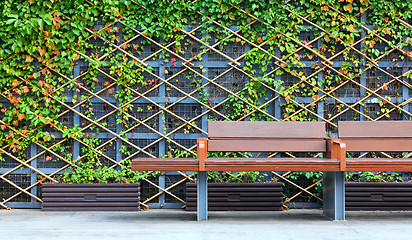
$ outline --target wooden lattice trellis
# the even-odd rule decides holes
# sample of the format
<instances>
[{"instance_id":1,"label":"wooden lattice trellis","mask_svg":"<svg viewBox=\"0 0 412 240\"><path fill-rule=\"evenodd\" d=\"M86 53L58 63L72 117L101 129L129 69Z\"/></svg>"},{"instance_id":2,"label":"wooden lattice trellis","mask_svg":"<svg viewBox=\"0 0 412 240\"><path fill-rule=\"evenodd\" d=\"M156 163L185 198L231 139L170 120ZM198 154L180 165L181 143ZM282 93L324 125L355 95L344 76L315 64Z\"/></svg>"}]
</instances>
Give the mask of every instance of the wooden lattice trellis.
<instances>
[{"instance_id":1,"label":"wooden lattice trellis","mask_svg":"<svg viewBox=\"0 0 412 240\"><path fill-rule=\"evenodd\" d=\"M336 46L325 54L320 50L324 37L334 35L333 31L342 27L344 22L337 24L332 31L323 29L313 18L314 12L295 12L293 8L285 8L291 15L298 14L291 21L300 28L298 40L287 33L295 30L286 29L280 34L295 46L295 51L285 54L280 45L274 51L270 45L271 37L263 38L277 27L245 10L242 4L229 4L223 12L241 15L247 20L246 27L265 30L256 31L259 41L251 41L237 24L226 25L198 10L185 7L178 11L190 11L194 22L174 29L183 39L164 40L154 34L148 34L140 27L133 26L114 11L108 22L99 19L92 27L84 27L83 31L89 35L86 42L70 48L80 56L73 64L73 71L67 75L39 62L33 63L39 72L46 71L62 82L56 88L65 92L66 99L45 94L45 100L52 99L58 103L61 110L55 120L63 123L66 128L78 125L77 133L87 134L86 139L75 133L68 139L61 136L64 132L51 126L47 131L58 136L52 143L34 142L23 150L14 151L11 143L0 148L5 161L1 162L0 187L0 204L3 208L14 207L38 207L42 201L38 194L39 177L52 181L75 160L86 158L81 148L93 148L105 167L118 169L125 161L142 156L158 157L176 151L194 154L196 138L207 135L207 120L232 120L234 104L242 105L242 112L235 120L248 120L257 115L260 119L273 121L290 120L303 115L306 120L326 121L330 135L336 134L338 120L409 120L411 115L409 91L412 87L408 78L412 65L408 62L411 57L408 47L393 46L384 34L365 22L369 8L353 16L362 35L349 44L336 36ZM185 171L144 179L147 198L141 203L147 207L180 207L185 201L181 188L187 180L193 180ZM271 60L270 68L261 74L261 78L273 78L281 83L280 88L262 80L258 88L264 89L264 96L260 97L260 104L253 104L244 94L249 88L248 84L257 77L250 71L245 70L250 53L259 51ZM140 72L140 79L130 84L118 84L122 72L93 62L108 61L116 56L139 64L131 67L133 71ZM300 186L287 177L292 173L271 173L275 176L300 190L285 201L285 205L304 193L322 201L313 188L323 180L318 180L306 187ZM16 89L27 83L26 78L16 77L16 84L11 88L2 90L0 100L6 108L11 108L10 97L16 95ZM29 128L30 121L15 126L8 124L5 131L23 140L33 129ZM371 38L380 41L370 48L385 48L377 57L371 57L369 51L365 51L365 44ZM300 55L303 64L296 66L297 71L286 70L287 59ZM348 55L357 60L355 73L344 70ZM157 14L133 1L135 11L153 15ZM116 94L120 89L129 91L131 98L119 100ZM287 89L301 88L293 97L281 90L281 86ZM120 40L109 39L104 32L109 28L117 30L112 35ZM397 18L401 26L412 29L407 19ZM317 81L339 76L340 81L326 81L320 86ZM346 15L331 5L324 5L340 16ZM286 114L287 103L294 105L294 111ZM215 31L207 31L201 22L207 22ZM168 21L164 19L150 24L155 26ZM5 125L4 114L0 113L0 124ZM91 144L89 138L98 139L96 145ZM69 21L76 16L64 16L65 21ZM94 73L92 82L85 77ZM27 132L15 131L19 128L26 128ZM130 154L121 153L120 149L126 149ZM314 95L308 95L307 91L315 91ZM87 50L83 52L78 50L79 46ZM64 152L55 149L64 146ZM66 153L73 157L68 161ZM277 153L270 154L274 158Z\"/></svg>"}]
</instances>

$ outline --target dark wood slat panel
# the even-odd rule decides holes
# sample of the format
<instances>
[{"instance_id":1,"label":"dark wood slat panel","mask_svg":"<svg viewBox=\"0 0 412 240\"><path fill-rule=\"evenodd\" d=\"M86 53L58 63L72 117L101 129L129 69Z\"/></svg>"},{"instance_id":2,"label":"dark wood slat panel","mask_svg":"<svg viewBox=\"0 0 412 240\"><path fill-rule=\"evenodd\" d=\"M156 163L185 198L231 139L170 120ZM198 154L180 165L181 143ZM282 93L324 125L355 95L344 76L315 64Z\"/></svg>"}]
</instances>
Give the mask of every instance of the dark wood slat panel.
<instances>
[{"instance_id":1,"label":"dark wood slat panel","mask_svg":"<svg viewBox=\"0 0 412 240\"><path fill-rule=\"evenodd\" d=\"M412 207L407 207L403 206L397 207L380 207L382 206L372 207L365 206L363 207L345 207L345 210L348 211L385 211L408 211L412 210Z\"/></svg>"},{"instance_id":2,"label":"dark wood slat panel","mask_svg":"<svg viewBox=\"0 0 412 240\"><path fill-rule=\"evenodd\" d=\"M271 139L273 140L267 139L243 140L244 139L222 139L216 140L211 138L208 142L208 151L215 152L221 151L240 152L303 152L326 152L326 140L321 139L317 140L310 140L288 139Z\"/></svg>"},{"instance_id":3,"label":"dark wood slat panel","mask_svg":"<svg viewBox=\"0 0 412 240\"><path fill-rule=\"evenodd\" d=\"M412 191L410 192L385 192L383 193L385 197L412 197ZM346 189L345 196L350 197L371 197L371 193L369 192L356 192L348 191L346 187Z\"/></svg>"},{"instance_id":4,"label":"dark wood slat panel","mask_svg":"<svg viewBox=\"0 0 412 240\"><path fill-rule=\"evenodd\" d=\"M255 122L247 121L238 122L228 121L208 121L208 138L243 138L247 137L256 138L313 138L317 139L326 137L325 122L275 122L253 121Z\"/></svg>"},{"instance_id":5,"label":"dark wood slat panel","mask_svg":"<svg viewBox=\"0 0 412 240\"><path fill-rule=\"evenodd\" d=\"M47 208L48 207L125 207L138 206L139 204L138 202L132 203L134 202L98 202L94 201L86 202L88 201L84 201L80 202L46 202L42 204L42 206Z\"/></svg>"},{"instance_id":6,"label":"dark wood slat panel","mask_svg":"<svg viewBox=\"0 0 412 240\"><path fill-rule=\"evenodd\" d=\"M140 207L132 206L134 207L109 207L111 208L105 207L48 207L42 208L42 211L139 211L140 209Z\"/></svg>"},{"instance_id":7,"label":"dark wood slat panel","mask_svg":"<svg viewBox=\"0 0 412 240\"><path fill-rule=\"evenodd\" d=\"M230 205L234 207L245 207L254 206L261 207L270 206L274 207L275 206L279 207L283 205L282 204L280 200L279 202L230 202ZM224 207L228 205L228 203L226 202L208 202L208 207ZM191 203L186 206L195 206L198 204Z\"/></svg>"},{"instance_id":8,"label":"dark wood slat panel","mask_svg":"<svg viewBox=\"0 0 412 240\"><path fill-rule=\"evenodd\" d=\"M281 197L283 193L279 192L264 192L266 193L253 192L247 193L249 192L242 192L241 195L245 197ZM193 188L193 190L189 190L187 187L186 197L188 198L197 196L196 188ZM227 194L226 193L212 192L208 192L208 196L211 197L220 197L227 196Z\"/></svg>"},{"instance_id":9,"label":"dark wood slat panel","mask_svg":"<svg viewBox=\"0 0 412 240\"><path fill-rule=\"evenodd\" d=\"M140 187L139 189L123 188L110 189L100 188L90 188L86 187L80 188L67 188L65 187L64 189L60 188L54 188L48 187L50 188L44 188L43 187L42 192L47 193L54 193L52 192L59 193L67 192L78 193L86 192L91 193L111 192L115 192L117 193L135 191L140 191Z\"/></svg>"},{"instance_id":10,"label":"dark wood slat panel","mask_svg":"<svg viewBox=\"0 0 412 240\"><path fill-rule=\"evenodd\" d=\"M351 189L361 187L410 187L411 185L411 183L405 182L346 182L345 185L348 189Z\"/></svg>"},{"instance_id":11,"label":"dark wood slat panel","mask_svg":"<svg viewBox=\"0 0 412 240\"><path fill-rule=\"evenodd\" d=\"M390 197L384 196L382 200L377 200L377 202L412 202L412 197ZM371 201L371 197L347 197L345 194L345 201L350 202L369 202Z\"/></svg>"},{"instance_id":12,"label":"dark wood slat panel","mask_svg":"<svg viewBox=\"0 0 412 240\"><path fill-rule=\"evenodd\" d=\"M215 192L223 192L228 193L228 192L232 193L255 192L271 192L275 191L280 192L282 191L282 187L275 187L277 188L269 187L262 187L257 190L252 186L250 187L242 187L241 189L237 188L216 188L207 186L211 189L208 189L208 192L212 193Z\"/></svg>"},{"instance_id":13,"label":"dark wood slat panel","mask_svg":"<svg viewBox=\"0 0 412 240\"><path fill-rule=\"evenodd\" d=\"M370 186L372 187L363 187L346 189L346 191L355 192L377 192L381 193L386 194L386 192L412 192L412 186L406 187L390 187L392 186L384 187L380 187L377 189L376 187Z\"/></svg>"},{"instance_id":14,"label":"dark wood slat panel","mask_svg":"<svg viewBox=\"0 0 412 240\"><path fill-rule=\"evenodd\" d=\"M81 193L49 193L43 192L42 195L43 198L47 198L68 197L79 197L83 198L85 194ZM140 197L140 190L135 190L138 192L122 193L115 192L115 197L120 197L118 198L127 197ZM96 195L99 197L105 198L106 197L110 197L114 196L114 194L112 193L97 193Z\"/></svg>"},{"instance_id":15,"label":"dark wood slat panel","mask_svg":"<svg viewBox=\"0 0 412 240\"><path fill-rule=\"evenodd\" d=\"M381 201L375 202L371 201L369 202L345 202L345 206L350 207L359 207L363 206L368 207L380 206L385 207L394 207L401 206L408 207L412 207L412 202L379 202Z\"/></svg>"},{"instance_id":16,"label":"dark wood slat panel","mask_svg":"<svg viewBox=\"0 0 412 240\"><path fill-rule=\"evenodd\" d=\"M338 127L339 138L354 137L392 137L396 138L403 137L412 137L412 121L339 121L338 123L339 129Z\"/></svg>"},{"instance_id":17,"label":"dark wood slat panel","mask_svg":"<svg viewBox=\"0 0 412 240\"><path fill-rule=\"evenodd\" d=\"M225 188L229 187L232 189L236 188L243 191L244 187L245 186L249 187L253 187L254 191L261 191L262 188L266 189L273 188L283 187L283 183L279 182L271 182L269 183L263 183L265 184L259 183L223 183L225 184L219 183L208 183L208 186L215 188ZM187 183L187 186L191 186L196 187L196 184L194 183Z\"/></svg>"},{"instance_id":18,"label":"dark wood slat panel","mask_svg":"<svg viewBox=\"0 0 412 240\"><path fill-rule=\"evenodd\" d=\"M116 201L127 202L132 202L136 203L141 200L140 199L139 197L135 198L115 198L117 197L109 198L102 198L97 196L96 199L100 202L112 202ZM84 197L80 198L55 198L43 197L42 200L50 203L51 202L82 202L84 201Z\"/></svg>"},{"instance_id":19,"label":"dark wood slat panel","mask_svg":"<svg viewBox=\"0 0 412 240\"><path fill-rule=\"evenodd\" d=\"M241 196L241 201L251 202L255 202L266 201L271 202L275 201L280 202L284 199L281 197L254 197L246 198ZM227 196L223 197L208 197L208 202L219 202L226 201L228 200ZM187 196L186 201L197 201L197 199L196 197L188 198Z\"/></svg>"},{"instance_id":20,"label":"dark wood slat panel","mask_svg":"<svg viewBox=\"0 0 412 240\"><path fill-rule=\"evenodd\" d=\"M52 183L47 183L47 182L42 184L42 188L53 188L57 185L61 186L65 188L88 188L92 185L91 184L85 183L77 183L73 184L67 183L56 183L58 184ZM117 188L119 187L119 183L105 183L97 184L99 183L94 183L92 187L97 189L98 188ZM141 185L138 183L124 183L120 185L123 187L121 188L129 188L127 187L133 188L137 188Z\"/></svg>"},{"instance_id":21,"label":"dark wood slat panel","mask_svg":"<svg viewBox=\"0 0 412 240\"><path fill-rule=\"evenodd\" d=\"M370 151L381 152L389 151L396 152L408 151L412 151L412 138L354 138L342 138L342 142L346 143L347 151L350 152L362 152L362 151L366 152Z\"/></svg>"}]
</instances>

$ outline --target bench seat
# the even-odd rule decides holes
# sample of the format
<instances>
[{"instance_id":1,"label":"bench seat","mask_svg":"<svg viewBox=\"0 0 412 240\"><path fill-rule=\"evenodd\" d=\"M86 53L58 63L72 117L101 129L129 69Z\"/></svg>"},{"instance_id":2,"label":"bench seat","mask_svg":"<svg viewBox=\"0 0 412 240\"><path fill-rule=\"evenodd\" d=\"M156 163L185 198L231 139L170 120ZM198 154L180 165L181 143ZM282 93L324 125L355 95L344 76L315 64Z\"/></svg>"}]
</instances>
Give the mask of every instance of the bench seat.
<instances>
[{"instance_id":1,"label":"bench seat","mask_svg":"<svg viewBox=\"0 0 412 240\"><path fill-rule=\"evenodd\" d=\"M336 159L322 158L206 158L205 161L205 171L333 171L335 172L340 171L340 161Z\"/></svg>"},{"instance_id":2,"label":"bench seat","mask_svg":"<svg viewBox=\"0 0 412 240\"><path fill-rule=\"evenodd\" d=\"M137 171L199 171L199 163L198 159L194 158L138 158L132 160L132 164L131 169Z\"/></svg>"},{"instance_id":3,"label":"bench seat","mask_svg":"<svg viewBox=\"0 0 412 240\"><path fill-rule=\"evenodd\" d=\"M412 171L412 158L346 158L346 167L347 171L352 171L356 172L357 171Z\"/></svg>"}]
</instances>

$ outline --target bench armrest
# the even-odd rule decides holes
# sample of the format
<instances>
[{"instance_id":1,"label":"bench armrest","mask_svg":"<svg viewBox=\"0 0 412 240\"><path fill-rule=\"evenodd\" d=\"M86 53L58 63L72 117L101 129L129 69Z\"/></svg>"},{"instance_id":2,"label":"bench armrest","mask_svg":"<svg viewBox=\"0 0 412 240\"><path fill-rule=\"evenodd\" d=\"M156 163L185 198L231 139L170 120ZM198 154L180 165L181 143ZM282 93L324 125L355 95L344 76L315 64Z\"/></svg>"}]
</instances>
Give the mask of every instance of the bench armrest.
<instances>
[{"instance_id":1,"label":"bench armrest","mask_svg":"<svg viewBox=\"0 0 412 240\"><path fill-rule=\"evenodd\" d=\"M327 157L339 160L340 162L340 171L346 171L346 144L344 143L339 139L328 139L327 145L328 153L327 151L328 156Z\"/></svg>"},{"instance_id":2,"label":"bench armrest","mask_svg":"<svg viewBox=\"0 0 412 240\"><path fill-rule=\"evenodd\" d=\"M207 157L207 153L208 149L207 144L208 146L208 139L206 138L199 138L201 139L197 139L197 158L199 161L199 171L205 171L205 161Z\"/></svg>"}]
</instances>

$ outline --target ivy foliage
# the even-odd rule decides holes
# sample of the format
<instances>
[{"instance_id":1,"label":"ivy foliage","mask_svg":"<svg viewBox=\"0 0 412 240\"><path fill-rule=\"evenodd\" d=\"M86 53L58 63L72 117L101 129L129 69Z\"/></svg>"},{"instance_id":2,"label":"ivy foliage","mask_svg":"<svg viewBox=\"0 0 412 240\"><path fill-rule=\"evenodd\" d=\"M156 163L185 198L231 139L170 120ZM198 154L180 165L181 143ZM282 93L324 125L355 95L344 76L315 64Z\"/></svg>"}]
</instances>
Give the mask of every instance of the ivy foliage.
<instances>
[{"instance_id":1,"label":"ivy foliage","mask_svg":"<svg viewBox=\"0 0 412 240\"><path fill-rule=\"evenodd\" d=\"M108 122L94 122L93 99L99 89L104 89L106 95L102 98L116 97L121 108L110 113L123 128L119 135L124 143L121 150L126 159L121 164L127 167L133 155L127 140L128 129L134 127L130 120L140 120L133 116L133 102L136 97L141 97L161 84L166 84L167 90L173 87L164 83L165 76L157 76L153 68L147 62L160 59L164 61L166 70L173 66L190 67L193 71L192 64L199 69L189 76L196 86L199 101L208 107L214 104L204 87L200 76L204 73L200 64L206 53L223 52L226 45L234 43L249 47L240 60L230 63L246 76L245 87L229 94L229 101L222 105L225 120L241 120L248 116L252 120L274 120L268 112L269 90L282 96L283 120L317 120L309 115L317 112L316 105L327 97L326 91L331 91L330 97L336 93L332 90L359 76L394 49L399 53L392 62L402 61L408 55L407 48L411 43L412 28L409 21L412 17L412 1L368 0L299 0L291 1L269 0L207 0L199 1L177 0L162 1L146 0L38 0L4 0L0 4L0 91L2 95L0 103L0 144L3 148L2 155L7 151L22 157L24 150L33 142L62 153L58 158L63 158L75 168L80 166L94 170L102 166L100 142L95 136L102 132L115 133ZM60 118L69 111L74 111L89 122L84 125L67 126ZM83 145L81 158L73 160L73 155L65 144L54 144L58 139L64 141L76 141ZM329 58L338 53L343 60L342 66L332 66L334 59ZM313 98L303 107L295 100L300 96ZM88 66L77 76L74 72L79 62ZM149 46L155 53L146 59L141 57ZM201 43L199 51L188 51L193 43ZM308 33L313 41L301 38L302 33ZM299 79L299 81L286 82L281 79ZM188 123L192 129L197 129L195 123ZM145 73L152 77L147 81L144 77ZM385 48L376 48L380 44L386 44ZM104 145L108 149L114 142ZM136 36L144 39L135 42ZM323 78L318 77L319 72L323 72ZM242 60L241 67L235 64ZM386 98L380 102L392 101ZM210 120L217 119L210 114ZM228 62L235 60L227 57Z\"/></svg>"}]
</instances>

